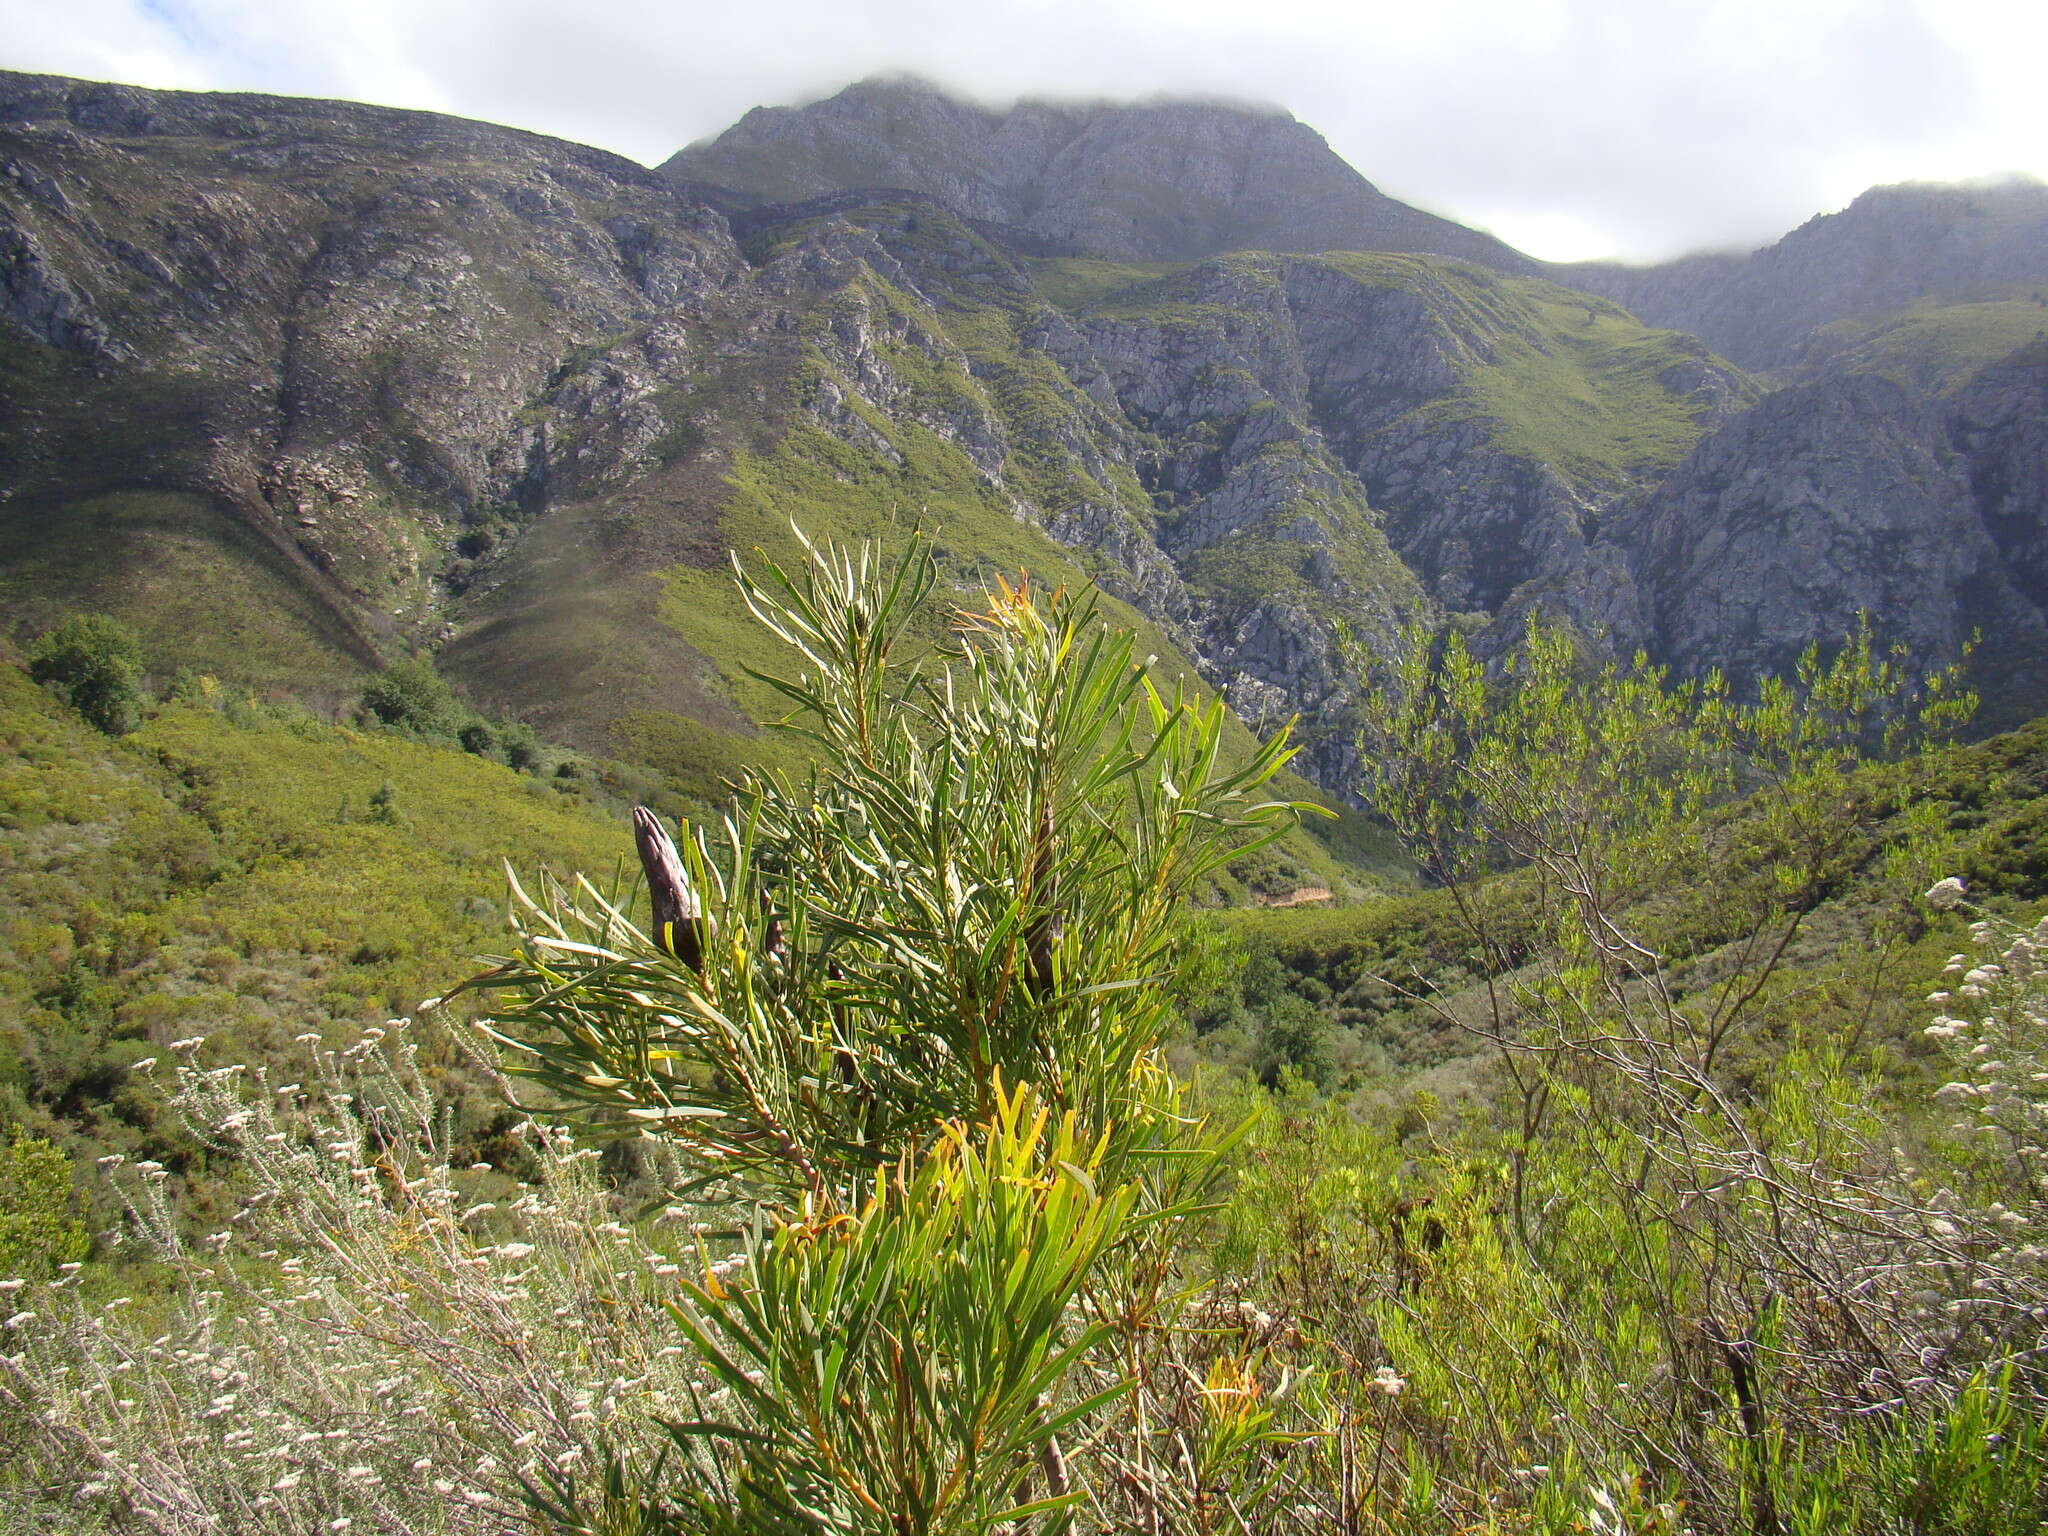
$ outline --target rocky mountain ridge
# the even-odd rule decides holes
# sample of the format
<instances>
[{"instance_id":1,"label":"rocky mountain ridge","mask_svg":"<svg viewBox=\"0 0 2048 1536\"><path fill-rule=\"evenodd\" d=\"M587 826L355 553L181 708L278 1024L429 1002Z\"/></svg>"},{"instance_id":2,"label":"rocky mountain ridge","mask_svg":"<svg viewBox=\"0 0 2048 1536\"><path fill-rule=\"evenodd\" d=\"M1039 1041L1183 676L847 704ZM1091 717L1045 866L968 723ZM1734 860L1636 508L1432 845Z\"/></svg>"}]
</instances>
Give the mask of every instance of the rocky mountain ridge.
<instances>
[{"instance_id":1,"label":"rocky mountain ridge","mask_svg":"<svg viewBox=\"0 0 2048 1536\"><path fill-rule=\"evenodd\" d=\"M1804 644L1836 640L1869 607L1882 632L1938 663L1980 626L2013 710L2042 702L2044 358L2026 348L1955 364L1937 392L1865 366L1875 346L1921 346L1917 329L1857 340L1809 384L1772 393L1691 336L1648 328L1619 305L1516 272L1412 252L1240 253L1130 264L1072 255L1013 206L918 191L845 189L749 207L590 149L425 114L247 96L194 96L0 74L0 594L23 629L78 603L126 612L168 660L338 702L379 659L425 645L483 704L692 784L762 749L747 721L770 706L744 671L764 659L722 569L729 550L787 548L789 522L843 537L933 528L956 602L1001 567L1099 583L1159 654L1203 676L1256 727L1305 716L1313 775L1338 792L1354 782L1349 722L1357 681L1339 635L1383 651L1404 622L1453 621L1505 648L1532 605L1562 612L1618 650L1645 646L1683 666L1784 667Z\"/></svg>"},{"instance_id":2,"label":"rocky mountain ridge","mask_svg":"<svg viewBox=\"0 0 2048 1536\"><path fill-rule=\"evenodd\" d=\"M1836 322L1903 309L1927 298L2018 285L2048 293L2048 184L2027 177L1975 185L1908 183L1871 188L1840 212L1818 215L1778 241L1749 255L1700 255L1648 267L1585 263L1550 268L1552 278L1613 299L1650 323L1697 334L1717 351L1749 369L1789 368L1809 360L1815 332Z\"/></svg>"},{"instance_id":3,"label":"rocky mountain ridge","mask_svg":"<svg viewBox=\"0 0 2048 1536\"><path fill-rule=\"evenodd\" d=\"M854 189L887 188L927 192L965 216L1018 228L1046 243L1045 253L1137 261L1191 260L1243 249L1309 253L1358 249L1450 255L1510 272L1532 273L1538 264L1501 241L1388 198L1333 152L1318 133L1283 111L1234 103L1170 100L1126 104L1024 100L1002 111L977 105L912 76L859 81L827 99L802 107L756 108L719 136L679 151L660 170L683 186L727 207L796 202Z\"/></svg>"},{"instance_id":4,"label":"rocky mountain ridge","mask_svg":"<svg viewBox=\"0 0 2048 1536\"><path fill-rule=\"evenodd\" d=\"M1686 331L1748 370L1793 369L1815 361L1816 332L1837 322L1895 311L1921 300L1994 287L2048 285L2048 186L2025 176L1967 185L1911 183L1873 187L1840 212L1823 214L1753 254L1707 253L1651 265L1538 262L1493 238L1383 196L1312 131L1281 110L1233 103L1165 100L1139 103L1026 100L1001 110L981 105L911 76L864 80L809 105L755 108L728 130L673 155L662 172L728 212L881 188L919 191L1036 247L1032 252L1133 262L1199 259L1239 249L1299 253L1358 250L1447 255L1609 297L1653 326Z\"/></svg>"}]
</instances>

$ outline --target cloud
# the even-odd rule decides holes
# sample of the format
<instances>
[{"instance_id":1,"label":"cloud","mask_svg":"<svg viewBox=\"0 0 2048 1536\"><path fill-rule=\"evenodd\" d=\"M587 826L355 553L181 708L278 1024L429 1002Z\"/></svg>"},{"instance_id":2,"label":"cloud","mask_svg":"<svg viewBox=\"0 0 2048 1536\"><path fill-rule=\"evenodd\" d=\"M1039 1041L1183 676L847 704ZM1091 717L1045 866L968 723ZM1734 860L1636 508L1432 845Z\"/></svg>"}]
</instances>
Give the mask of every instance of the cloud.
<instances>
[{"instance_id":1,"label":"cloud","mask_svg":"<svg viewBox=\"0 0 2048 1536\"><path fill-rule=\"evenodd\" d=\"M1641 256L1761 243L1877 181L2048 170L2048 113L2033 70L2048 45L2048 14L1996 0L1713 0L1677 6L1626 0L1443 0L1435 6L1307 0L1279 8L1206 0L869 0L756 0L755 4L433 0L0 0L12 66L182 88L260 89L453 111L603 145L652 163L759 105L814 99L861 75L905 68L994 101L1027 94L1126 97L1190 91L1284 103L1387 192L1513 236Z\"/></svg>"}]
</instances>

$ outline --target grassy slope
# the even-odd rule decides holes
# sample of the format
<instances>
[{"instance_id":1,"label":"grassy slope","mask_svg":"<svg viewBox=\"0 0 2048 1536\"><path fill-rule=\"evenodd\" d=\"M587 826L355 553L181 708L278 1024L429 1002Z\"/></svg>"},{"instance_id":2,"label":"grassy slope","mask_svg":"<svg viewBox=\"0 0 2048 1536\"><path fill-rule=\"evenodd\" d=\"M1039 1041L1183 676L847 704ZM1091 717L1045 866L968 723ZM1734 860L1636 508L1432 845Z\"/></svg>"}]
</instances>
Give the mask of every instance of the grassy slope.
<instances>
[{"instance_id":1,"label":"grassy slope","mask_svg":"<svg viewBox=\"0 0 2048 1536\"><path fill-rule=\"evenodd\" d=\"M497 946L506 862L527 873L544 866L611 879L631 850L615 805L595 800L584 781L529 778L477 757L385 732L362 732L256 702L206 679L199 699L162 705L134 734L114 741L91 730L10 664L0 660L0 1120L54 1136L79 1160L109 1150L161 1159L179 1172L196 1211L215 1196L204 1151L168 1122L132 1067L192 1035L211 1036L218 1059L286 1063L301 1031L332 1033L409 1012L473 971L473 956ZM458 1106L459 1129L479 1145L496 1131L496 1099L459 1061L436 1065ZM1273 881L1332 882L1339 872L1319 846L1299 838L1260 866Z\"/></svg>"},{"instance_id":2,"label":"grassy slope","mask_svg":"<svg viewBox=\"0 0 2048 1536\"><path fill-rule=\"evenodd\" d=\"M1380 977L1455 1000L1474 978L1468 941L1444 892L1426 891L1347 910L1235 911L1222 919L1235 941L1276 956L1296 992L1347 1032L1338 1057L1376 1086L1436 1067L1439 1086L1469 1082L1467 1057L1479 1042L1396 994ZM1918 1034L1927 1010L1922 1001L1950 952L1963 948L1960 919L1940 919L1888 955L1873 993L1872 956L1860 942L1861 923L1877 906L1911 899L1885 871L1883 820L1858 869L1808 919L1770 996L1760 1062L1794 1036L1807 1043L1854 1039L1911 1079L1931 1053ZM2015 731L1938 754L1901 797L1887 790L1874 803L1882 814L1896 814L1904 803L1943 806L1953 842L1949 869L1964 878L1976 899L2000 906L2038 903L2048 896L2048 718ZM1721 975L1724 913L1716 905L1717 868L1707 867L1693 889L1665 893L1634 919L1664 954L1693 957L1675 970L1679 985L1710 984ZM1536 913L1516 913L1510 884L1492 906L1509 945L1537 942ZM1225 1059L1244 1053L1248 1040L1212 1040L1206 1054Z\"/></svg>"},{"instance_id":3,"label":"grassy slope","mask_svg":"<svg viewBox=\"0 0 2048 1536\"><path fill-rule=\"evenodd\" d=\"M1575 483L1600 483L1624 475L1656 475L1673 469L1702 435L1697 407L1659 381L1664 371L1704 358L1703 349L1682 333L1649 329L1619 308L1532 278L1499 278L1505 307L1516 321L1504 329L1493 361L1467 375L1467 382L1487 413L1505 424L1501 446L1544 460Z\"/></svg>"},{"instance_id":4,"label":"grassy slope","mask_svg":"<svg viewBox=\"0 0 2048 1536\"><path fill-rule=\"evenodd\" d=\"M68 612L86 610L114 614L145 636L154 667L167 675L181 668L231 675L262 689L283 689L302 699L332 701L354 693L370 670L334 621L274 550L250 534L219 503L193 493L131 489L57 503L14 503L0 517L0 602L23 634L47 629Z\"/></svg>"},{"instance_id":5,"label":"grassy slope","mask_svg":"<svg viewBox=\"0 0 2048 1536\"><path fill-rule=\"evenodd\" d=\"M1190 263L1122 263L1094 258L1033 258L1024 263L1038 294L1054 307L1071 312L1078 311L1115 292L1184 270Z\"/></svg>"},{"instance_id":6,"label":"grassy slope","mask_svg":"<svg viewBox=\"0 0 2048 1536\"><path fill-rule=\"evenodd\" d=\"M167 705L132 735L114 742L87 728L11 665L0 664L0 1117L55 1131L78 1148L104 1147L183 1158L194 1153L129 1083L128 1064L197 1033L279 1060L291 1035L405 1013L472 972L472 956L497 945L506 860L529 871L544 863L608 876L631 843L615 816L597 809L581 785L537 780L451 749L275 715L218 693L214 704ZM393 819L373 815L371 797L389 785Z\"/></svg>"},{"instance_id":7,"label":"grassy slope","mask_svg":"<svg viewBox=\"0 0 2048 1536\"><path fill-rule=\"evenodd\" d=\"M260 687L288 687L305 698L328 697L358 686L374 658L357 625L327 604L305 568L252 532L223 501L180 487L202 482L198 462L208 435L206 385L186 376L108 374L38 343L11 341L0 348L0 416L33 412L39 428L23 438L26 490L0 500L0 638L21 639L79 608L115 613L137 628L165 673L184 666L236 675Z\"/></svg>"},{"instance_id":8,"label":"grassy slope","mask_svg":"<svg viewBox=\"0 0 2048 1536\"><path fill-rule=\"evenodd\" d=\"M2048 287L2022 286L1977 290L1958 296L1927 299L1899 311L1844 320L1820 328L1808 352L1831 367L1881 374L1909 386L1941 394L1958 387L1977 371L2040 337L2048 325Z\"/></svg>"}]
</instances>

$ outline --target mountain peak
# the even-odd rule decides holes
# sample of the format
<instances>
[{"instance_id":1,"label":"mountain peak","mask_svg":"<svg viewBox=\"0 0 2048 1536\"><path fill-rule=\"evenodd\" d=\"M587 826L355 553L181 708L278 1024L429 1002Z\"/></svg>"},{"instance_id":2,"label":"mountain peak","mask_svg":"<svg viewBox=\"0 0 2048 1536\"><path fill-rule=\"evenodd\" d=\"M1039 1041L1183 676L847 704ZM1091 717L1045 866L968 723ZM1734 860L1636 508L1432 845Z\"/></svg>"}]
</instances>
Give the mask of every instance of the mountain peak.
<instances>
[{"instance_id":1,"label":"mountain peak","mask_svg":"<svg viewBox=\"0 0 2048 1536\"><path fill-rule=\"evenodd\" d=\"M1694 257L1641 269L1587 264L1553 269L1558 279L1614 299L1651 323L1694 332L1729 359L1751 368L1781 368L1797 364L1817 342L1828 348L1818 328L1857 317L1882 315L1943 296L1997 299L1996 289L2048 284L2048 185L2029 175L1954 183L1913 181L1869 187L1840 211L1816 215L1777 241L1747 256Z\"/></svg>"},{"instance_id":2,"label":"mountain peak","mask_svg":"<svg viewBox=\"0 0 2048 1536\"><path fill-rule=\"evenodd\" d=\"M2006 175L1951 182L1916 180L1874 185L1861 193L1842 211L1872 213L1934 207L1948 208L1975 213L2036 210L2048 201L2048 183L2027 173L2015 172Z\"/></svg>"},{"instance_id":3,"label":"mountain peak","mask_svg":"<svg viewBox=\"0 0 2048 1536\"><path fill-rule=\"evenodd\" d=\"M861 80L806 106L756 108L719 136L686 148L661 167L674 180L729 189L746 202L784 204L867 187L907 189L936 196L970 217L1015 226L1072 253L1125 260L1188 260L1242 248L1282 251L1370 250L1454 256L1506 271L1530 271L1535 264L1500 241L1388 198L1336 154L1315 130L1272 104L1171 96L1132 101L1024 99L1005 106L975 103L923 77L896 75Z\"/></svg>"},{"instance_id":4,"label":"mountain peak","mask_svg":"<svg viewBox=\"0 0 2048 1536\"><path fill-rule=\"evenodd\" d=\"M805 106L753 109L772 113L803 112L818 108L854 111L910 106L969 114L999 121L1016 114L1080 117L1106 114L1204 116L1296 123L1293 113L1280 103L1224 94L1162 92L1129 99L1085 94L984 97L913 71L884 71L857 80Z\"/></svg>"}]
</instances>

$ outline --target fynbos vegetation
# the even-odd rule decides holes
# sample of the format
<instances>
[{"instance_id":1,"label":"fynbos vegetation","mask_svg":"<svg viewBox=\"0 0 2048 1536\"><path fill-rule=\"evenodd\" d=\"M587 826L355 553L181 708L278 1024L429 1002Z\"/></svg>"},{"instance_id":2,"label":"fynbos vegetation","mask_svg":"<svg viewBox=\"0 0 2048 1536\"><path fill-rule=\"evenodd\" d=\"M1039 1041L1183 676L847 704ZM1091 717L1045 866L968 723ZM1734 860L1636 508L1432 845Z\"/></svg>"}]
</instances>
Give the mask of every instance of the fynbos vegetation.
<instances>
[{"instance_id":1,"label":"fynbos vegetation","mask_svg":"<svg viewBox=\"0 0 2048 1536\"><path fill-rule=\"evenodd\" d=\"M987 1533L2036 1531L2043 1516L2043 1011L2037 928L1985 909L1927 1033L1958 1081L1931 1093L1876 1034L1813 1007L1809 939L1860 958L1865 1014L1913 980L1911 957L1971 894L1946 873L1950 829L1912 794L1959 702L1875 654L1867 636L1744 701L1717 680L1679 687L1654 669L1584 666L1564 634L1538 626L1504 671L1420 642L1365 704L1372 797L1433 883L1448 961L1388 971L1381 984L1484 1044L1484 1071L1465 1100L1367 1116L1319 1095L1278 1049L1266 1077L1173 1076L1162 1053L1217 949L1198 942L1187 901L1224 862L1287 831L1302 807L1268 797L1287 744L1233 750L1221 705L1163 691L1084 598L999 583L937 650L907 641L939 578L932 559L806 545L803 565L741 576L746 606L798 659L762 683L786 701L802 767L742 778L723 816L679 828L635 814L643 883L523 871L512 885L517 945L448 999L335 1050L309 1031L295 1060L212 1066L196 1037L140 1064L231 1189L196 1227L157 1163L107 1159L131 1212L128 1268L80 1267L55 1215L9 1287L0 1348L0 1448L19 1530ZM453 1133L441 1079L464 998L488 1009L466 1047L519 1113L485 1162ZM1842 904L1875 865L1892 893Z\"/></svg>"}]
</instances>

